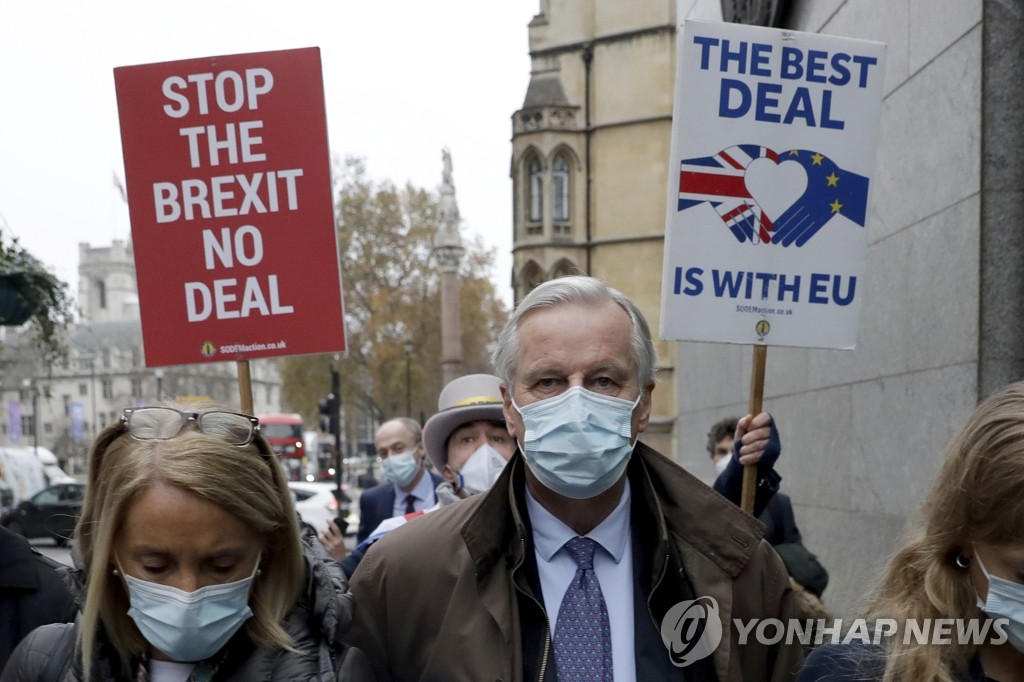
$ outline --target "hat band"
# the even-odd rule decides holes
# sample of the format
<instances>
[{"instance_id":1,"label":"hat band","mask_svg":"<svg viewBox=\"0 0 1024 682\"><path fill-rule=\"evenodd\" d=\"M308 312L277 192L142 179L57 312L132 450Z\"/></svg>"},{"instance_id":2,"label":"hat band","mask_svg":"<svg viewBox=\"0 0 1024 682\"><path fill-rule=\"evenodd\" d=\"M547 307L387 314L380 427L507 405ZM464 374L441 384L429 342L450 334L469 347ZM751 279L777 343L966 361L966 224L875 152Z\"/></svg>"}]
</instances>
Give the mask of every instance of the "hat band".
<instances>
[{"instance_id":1,"label":"hat band","mask_svg":"<svg viewBox=\"0 0 1024 682\"><path fill-rule=\"evenodd\" d=\"M460 407L478 404L501 404L502 401L491 396L480 396L476 397L472 397L464 399L453 404L451 407Z\"/></svg>"}]
</instances>

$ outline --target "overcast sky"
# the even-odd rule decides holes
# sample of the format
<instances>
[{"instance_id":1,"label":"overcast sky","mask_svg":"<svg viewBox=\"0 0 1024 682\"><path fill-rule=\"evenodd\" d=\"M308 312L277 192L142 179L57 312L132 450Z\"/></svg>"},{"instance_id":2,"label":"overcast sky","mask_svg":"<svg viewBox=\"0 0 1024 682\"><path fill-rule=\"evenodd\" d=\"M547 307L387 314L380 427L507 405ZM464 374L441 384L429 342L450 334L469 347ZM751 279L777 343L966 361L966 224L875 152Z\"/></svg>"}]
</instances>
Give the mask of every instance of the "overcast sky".
<instances>
[{"instance_id":1,"label":"overcast sky","mask_svg":"<svg viewBox=\"0 0 1024 682\"><path fill-rule=\"evenodd\" d=\"M323 63L328 129L332 156L364 156L370 176L437 190L442 175L441 149L450 148L464 235L479 234L498 251L494 280L503 299L510 303L511 234L510 115L521 106L529 78L527 23L538 10L539 0L328 1L182 0L171 3L101 0L85 3L7 2L0 16L0 205L5 241L14 236L77 292L78 244L101 246L129 236L128 211L112 178L124 178L113 76L114 67L209 56L319 46Z\"/></svg>"}]
</instances>

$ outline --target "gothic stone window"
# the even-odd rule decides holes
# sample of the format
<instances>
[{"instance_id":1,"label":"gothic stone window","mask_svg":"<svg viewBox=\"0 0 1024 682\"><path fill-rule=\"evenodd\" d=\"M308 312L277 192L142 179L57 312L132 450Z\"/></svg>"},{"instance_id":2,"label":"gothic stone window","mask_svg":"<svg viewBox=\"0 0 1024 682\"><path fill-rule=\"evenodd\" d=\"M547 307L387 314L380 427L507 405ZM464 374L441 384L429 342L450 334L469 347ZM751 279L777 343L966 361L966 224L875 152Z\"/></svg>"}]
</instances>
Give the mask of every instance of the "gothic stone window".
<instances>
[{"instance_id":1,"label":"gothic stone window","mask_svg":"<svg viewBox=\"0 0 1024 682\"><path fill-rule=\"evenodd\" d=\"M570 211L571 201L571 182L569 162L564 154L559 154L552 165L552 188L553 198L552 235L566 237L571 234Z\"/></svg>"},{"instance_id":2,"label":"gothic stone window","mask_svg":"<svg viewBox=\"0 0 1024 682\"><path fill-rule=\"evenodd\" d=\"M553 195L553 220L557 222L567 222L569 218L570 191L569 180L569 166L564 156L560 154L555 160L552 167Z\"/></svg>"},{"instance_id":3,"label":"gothic stone window","mask_svg":"<svg viewBox=\"0 0 1024 682\"><path fill-rule=\"evenodd\" d=\"M533 261L529 261L522 270L519 280L520 289L519 294L520 299L524 297L537 286L544 281L544 277L543 272L537 263Z\"/></svg>"},{"instance_id":4,"label":"gothic stone window","mask_svg":"<svg viewBox=\"0 0 1024 682\"><path fill-rule=\"evenodd\" d=\"M528 162L528 222L533 223L541 223L543 219L543 174L540 160L534 155ZM535 230L533 226L527 228L527 234L539 234L542 228L538 225Z\"/></svg>"},{"instance_id":5,"label":"gothic stone window","mask_svg":"<svg viewBox=\"0 0 1024 682\"><path fill-rule=\"evenodd\" d=\"M578 274L581 272L571 261L565 260L561 260L556 266L552 272L551 278L554 279L570 275Z\"/></svg>"}]
</instances>

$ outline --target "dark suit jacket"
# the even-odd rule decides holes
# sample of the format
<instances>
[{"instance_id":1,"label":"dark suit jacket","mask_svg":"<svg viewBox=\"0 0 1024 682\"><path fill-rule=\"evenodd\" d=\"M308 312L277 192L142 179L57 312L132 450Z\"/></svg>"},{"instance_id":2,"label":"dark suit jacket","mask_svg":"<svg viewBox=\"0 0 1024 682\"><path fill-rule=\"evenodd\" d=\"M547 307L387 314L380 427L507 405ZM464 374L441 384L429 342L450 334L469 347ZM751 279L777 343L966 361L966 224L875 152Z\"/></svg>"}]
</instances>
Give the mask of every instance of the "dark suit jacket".
<instances>
[{"instance_id":1,"label":"dark suit jacket","mask_svg":"<svg viewBox=\"0 0 1024 682\"><path fill-rule=\"evenodd\" d=\"M363 492L360 497L360 523L357 538L357 543L362 542L373 532L381 522L394 516L393 512L395 501L395 485L388 480L381 484ZM432 472L428 472L435 488L443 482L442 478Z\"/></svg>"}]
</instances>

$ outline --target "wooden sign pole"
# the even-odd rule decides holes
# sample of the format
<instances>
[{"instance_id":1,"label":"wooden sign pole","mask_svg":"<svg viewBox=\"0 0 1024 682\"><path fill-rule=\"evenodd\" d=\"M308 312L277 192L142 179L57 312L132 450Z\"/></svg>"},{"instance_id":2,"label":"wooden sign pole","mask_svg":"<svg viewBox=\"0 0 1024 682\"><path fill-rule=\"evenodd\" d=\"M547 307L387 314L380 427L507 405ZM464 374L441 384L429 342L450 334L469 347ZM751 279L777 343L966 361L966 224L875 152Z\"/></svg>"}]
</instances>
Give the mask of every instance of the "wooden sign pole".
<instances>
[{"instance_id":1,"label":"wooden sign pole","mask_svg":"<svg viewBox=\"0 0 1024 682\"><path fill-rule=\"evenodd\" d=\"M253 415L253 398L249 360L242 360L237 362L237 369L240 397L241 411L246 414ZM744 479L744 485L746 485L746 479Z\"/></svg>"},{"instance_id":2,"label":"wooden sign pole","mask_svg":"<svg viewBox=\"0 0 1024 682\"><path fill-rule=\"evenodd\" d=\"M766 354L767 350L767 345L754 345L749 411L752 418L757 416L762 410ZM741 509L748 514L753 514L757 481L757 464L744 465L741 501Z\"/></svg>"}]
</instances>

